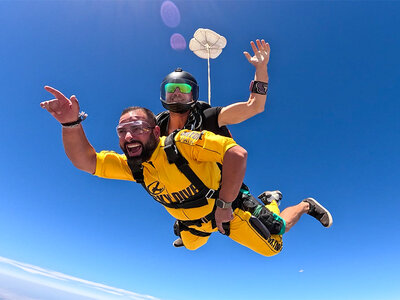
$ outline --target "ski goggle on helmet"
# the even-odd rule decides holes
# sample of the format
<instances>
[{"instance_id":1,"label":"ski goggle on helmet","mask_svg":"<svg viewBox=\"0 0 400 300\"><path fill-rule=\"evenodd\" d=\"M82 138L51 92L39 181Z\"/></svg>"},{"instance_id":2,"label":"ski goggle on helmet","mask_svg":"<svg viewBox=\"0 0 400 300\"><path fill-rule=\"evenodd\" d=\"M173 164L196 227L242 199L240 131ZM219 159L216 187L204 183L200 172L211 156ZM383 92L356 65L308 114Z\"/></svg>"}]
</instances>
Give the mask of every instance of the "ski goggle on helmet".
<instances>
[{"instance_id":1,"label":"ski goggle on helmet","mask_svg":"<svg viewBox=\"0 0 400 300\"><path fill-rule=\"evenodd\" d=\"M192 90L192 89L191 85L184 83L169 83L165 84L165 92L168 93L174 93L177 87L179 89L181 93L185 93L186 94L191 92Z\"/></svg>"},{"instance_id":2,"label":"ski goggle on helmet","mask_svg":"<svg viewBox=\"0 0 400 300\"><path fill-rule=\"evenodd\" d=\"M164 108L172 112L183 113L189 111L193 106L198 99L199 92L199 88L196 80L191 74L187 72L182 70L181 68L177 68L174 72L172 72L165 77L162 82L160 88L160 99ZM192 92L192 97L193 101L186 103L166 103L166 93L172 93L177 89L175 88L179 88L182 93L188 93Z\"/></svg>"}]
</instances>

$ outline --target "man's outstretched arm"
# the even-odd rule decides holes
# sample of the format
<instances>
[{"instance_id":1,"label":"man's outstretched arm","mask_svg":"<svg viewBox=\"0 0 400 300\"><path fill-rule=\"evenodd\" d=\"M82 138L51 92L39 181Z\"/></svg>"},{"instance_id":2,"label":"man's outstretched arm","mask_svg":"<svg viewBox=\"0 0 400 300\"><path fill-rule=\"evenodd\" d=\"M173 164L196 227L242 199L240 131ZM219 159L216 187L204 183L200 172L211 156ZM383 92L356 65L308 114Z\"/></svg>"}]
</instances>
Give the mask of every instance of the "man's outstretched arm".
<instances>
[{"instance_id":1,"label":"man's outstretched arm","mask_svg":"<svg viewBox=\"0 0 400 300\"><path fill-rule=\"evenodd\" d=\"M228 150L225 154L223 160L222 171L221 188L219 193L219 197L222 201L230 203L233 202L239 193L244 177L246 169L247 157L247 151L239 145L236 145ZM233 217L233 213L231 208L221 208L217 207L215 214L215 218L218 229L224 234L224 230L221 223L231 221Z\"/></svg>"},{"instance_id":2,"label":"man's outstretched arm","mask_svg":"<svg viewBox=\"0 0 400 300\"><path fill-rule=\"evenodd\" d=\"M64 148L66 154L76 168L92 174L96 171L96 154L95 150L89 142L85 135L84 131L81 124L71 127L62 127L62 136ZM56 98L51 100L42 102L40 103L41 107L45 109L60 123L69 123L77 121L79 113L79 104L77 98L71 95L70 100L59 91L49 86L45 86L45 89L52 94Z\"/></svg>"},{"instance_id":3,"label":"man's outstretched arm","mask_svg":"<svg viewBox=\"0 0 400 300\"><path fill-rule=\"evenodd\" d=\"M267 95L263 95L254 93L251 93L247 102L238 102L227 106L223 108L218 116L218 125L220 126L240 123L254 116L255 115L264 111ZM253 58L248 52L243 52L249 62L256 68L255 73L254 80L268 83L269 77L268 79L267 65L269 61L270 51L270 45L263 40L256 40L257 46L252 40L250 44L254 52Z\"/></svg>"}]
</instances>

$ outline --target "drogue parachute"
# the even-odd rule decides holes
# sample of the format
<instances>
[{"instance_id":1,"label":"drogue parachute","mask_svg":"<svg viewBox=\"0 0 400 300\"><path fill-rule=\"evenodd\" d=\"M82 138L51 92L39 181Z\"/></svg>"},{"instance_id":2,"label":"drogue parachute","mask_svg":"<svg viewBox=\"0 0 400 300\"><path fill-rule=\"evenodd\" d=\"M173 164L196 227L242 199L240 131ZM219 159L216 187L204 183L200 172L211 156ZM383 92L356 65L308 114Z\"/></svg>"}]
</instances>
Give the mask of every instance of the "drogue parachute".
<instances>
[{"instance_id":1,"label":"drogue parachute","mask_svg":"<svg viewBox=\"0 0 400 300\"><path fill-rule=\"evenodd\" d=\"M226 38L213 31L209 29L200 28L195 31L194 36L190 41L189 45L189 49L194 52L197 56L203 59L207 59L208 65L208 102L211 106L211 93L210 58L213 59L217 58L222 52L222 49L226 46L227 42Z\"/></svg>"}]
</instances>

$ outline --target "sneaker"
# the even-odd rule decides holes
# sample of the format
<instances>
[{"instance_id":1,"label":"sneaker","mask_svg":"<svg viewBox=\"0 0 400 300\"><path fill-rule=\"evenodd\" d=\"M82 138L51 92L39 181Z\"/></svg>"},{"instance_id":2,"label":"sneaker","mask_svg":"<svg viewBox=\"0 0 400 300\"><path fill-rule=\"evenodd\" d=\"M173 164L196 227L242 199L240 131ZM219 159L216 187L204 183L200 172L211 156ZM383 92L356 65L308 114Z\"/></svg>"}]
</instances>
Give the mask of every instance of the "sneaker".
<instances>
[{"instance_id":1,"label":"sneaker","mask_svg":"<svg viewBox=\"0 0 400 300\"><path fill-rule=\"evenodd\" d=\"M275 199L279 207L280 203L280 202L282 198L282 193L278 190L274 190L276 191L266 191L260 194L258 197L262 202L266 205L270 204Z\"/></svg>"},{"instance_id":2,"label":"sneaker","mask_svg":"<svg viewBox=\"0 0 400 300\"><path fill-rule=\"evenodd\" d=\"M332 217L329 211L325 208L313 198L307 198L302 201L309 203L310 207L308 214L319 220L324 227L329 227L332 225L333 221Z\"/></svg>"},{"instance_id":3,"label":"sneaker","mask_svg":"<svg viewBox=\"0 0 400 300\"><path fill-rule=\"evenodd\" d=\"M182 247L184 246L183 242L181 238L176 239L173 243L173 246L177 248Z\"/></svg>"}]
</instances>

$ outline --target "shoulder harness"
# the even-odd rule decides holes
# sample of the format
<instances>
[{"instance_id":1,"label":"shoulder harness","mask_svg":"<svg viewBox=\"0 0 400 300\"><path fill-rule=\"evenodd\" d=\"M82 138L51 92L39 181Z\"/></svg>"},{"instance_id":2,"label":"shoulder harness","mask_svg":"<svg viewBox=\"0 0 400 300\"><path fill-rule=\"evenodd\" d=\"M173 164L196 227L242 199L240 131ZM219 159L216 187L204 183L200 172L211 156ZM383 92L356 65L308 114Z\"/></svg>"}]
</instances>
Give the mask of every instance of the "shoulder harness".
<instances>
[{"instance_id":1,"label":"shoulder harness","mask_svg":"<svg viewBox=\"0 0 400 300\"><path fill-rule=\"evenodd\" d=\"M206 186L190 167L188 162L185 158L179 151L176 146L174 138L178 131L178 129L166 137L165 142L164 150L167 156L168 162L175 165L196 188L199 192L181 202L167 203L169 202L160 201L158 198L152 197L158 202L167 207L177 209L186 209L199 207L207 205L210 198L218 198L219 190L210 189ZM136 182L141 184L150 195L152 195L144 183L143 166L130 164L128 160L128 164L131 170L132 175Z\"/></svg>"}]
</instances>

